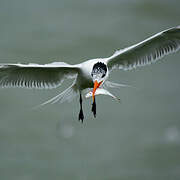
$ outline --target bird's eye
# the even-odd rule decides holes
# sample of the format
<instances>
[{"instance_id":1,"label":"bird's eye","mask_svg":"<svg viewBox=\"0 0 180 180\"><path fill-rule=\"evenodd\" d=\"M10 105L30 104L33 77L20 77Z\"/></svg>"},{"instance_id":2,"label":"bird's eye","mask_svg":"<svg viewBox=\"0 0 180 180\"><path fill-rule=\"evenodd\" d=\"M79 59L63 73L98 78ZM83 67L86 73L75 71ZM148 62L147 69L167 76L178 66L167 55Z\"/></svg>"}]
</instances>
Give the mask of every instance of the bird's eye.
<instances>
[{"instance_id":1,"label":"bird's eye","mask_svg":"<svg viewBox=\"0 0 180 180\"><path fill-rule=\"evenodd\" d=\"M106 77L105 76L105 74L102 74L102 78Z\"/></svg>"}]
</instances>

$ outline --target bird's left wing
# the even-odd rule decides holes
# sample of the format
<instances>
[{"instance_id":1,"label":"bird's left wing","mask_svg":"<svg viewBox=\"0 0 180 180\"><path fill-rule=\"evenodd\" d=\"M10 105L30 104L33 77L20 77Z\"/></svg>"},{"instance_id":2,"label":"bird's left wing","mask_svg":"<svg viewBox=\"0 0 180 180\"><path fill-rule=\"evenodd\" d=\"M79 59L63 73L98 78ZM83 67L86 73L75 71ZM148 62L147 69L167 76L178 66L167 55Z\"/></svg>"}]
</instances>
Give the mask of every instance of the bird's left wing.
<instances>
[{"instance_id":1,"label":"bird's left wing","mask_svg":"<svg viewBox=\"0 0 180 180\"><path fill-rule=\"evenodd\" d=\"M79 70L79 66L77 65L70 65L66 63L62 62L56 62L52 63L43 65L35 64L0 64L0 87L15 87L36 88L40 89L47 88L54 88L60 85L64 79L65 78L74 78L76 77Z\"/></svg>"},{"instance_id":2,"label":"bird's left wing","mask_svg":"<svg viewBox=\"0 0 180 180\"><path fill-rule=\"evenodd\" d=\"M139 43L124 49L115 52L111 57L107 58L104 59L110 71L111 69L117 68L125 70L129 70L133 68L135 68L139 66L143 66L152 63L168 54L173 53L180 49L180 26L179 26L161 32L156 34L153 36Z\"/></svg>"}]
</instances>

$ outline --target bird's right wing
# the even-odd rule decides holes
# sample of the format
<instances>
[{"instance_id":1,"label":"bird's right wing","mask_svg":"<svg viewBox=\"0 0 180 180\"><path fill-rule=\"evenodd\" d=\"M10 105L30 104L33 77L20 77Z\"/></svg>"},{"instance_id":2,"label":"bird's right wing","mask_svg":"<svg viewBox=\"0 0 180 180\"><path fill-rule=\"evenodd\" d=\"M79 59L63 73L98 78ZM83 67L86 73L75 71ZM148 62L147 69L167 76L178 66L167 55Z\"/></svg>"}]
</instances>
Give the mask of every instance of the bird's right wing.
<instances>
[{"instance_id":1,"label":"bird's right wing","mask_svg":"<svg viewBox=\"0 0 180 180\"><path fill-rule=\"evenodd\" d=\"M77 65L70 65L66 63L62 62L54 62L56 63L44 64L46 65L32 64L0 64L0 87L15 87L36 88L40 89L47 88L54 88L60 85L64 79L65 78L75 78L77 75L79 70L79 66Z\"/></svg>"}]
</instances>

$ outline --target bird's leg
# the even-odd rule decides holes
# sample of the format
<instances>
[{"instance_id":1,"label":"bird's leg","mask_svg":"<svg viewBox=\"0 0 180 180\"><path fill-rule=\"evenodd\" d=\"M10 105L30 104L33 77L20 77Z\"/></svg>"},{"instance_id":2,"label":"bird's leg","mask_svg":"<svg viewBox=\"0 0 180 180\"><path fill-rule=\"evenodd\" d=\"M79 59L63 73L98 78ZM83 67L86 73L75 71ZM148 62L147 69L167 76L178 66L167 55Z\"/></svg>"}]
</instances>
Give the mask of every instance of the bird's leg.
<instances>
[{"instance_id":1,"label":"bird's leg","mask_svg":"<svg viewBox=\"0 0 180 180\"><path fill-rule=\"evenodd\" d=\"M94 99L92 106L92 111L95 118L96 116L96 105L95 96Z\"/></svg>"},{"instance_id":2,"label":"bird's leg","mask_svg":"<svg viewBox=\"0 0 180 180\"><path fill-rule=\"evenodd\" d=\"M82 96L80 92L80 108L79 117L79 121L81 121L83 123L84 118L82 106Z\"/></svg>"}]
</instances>

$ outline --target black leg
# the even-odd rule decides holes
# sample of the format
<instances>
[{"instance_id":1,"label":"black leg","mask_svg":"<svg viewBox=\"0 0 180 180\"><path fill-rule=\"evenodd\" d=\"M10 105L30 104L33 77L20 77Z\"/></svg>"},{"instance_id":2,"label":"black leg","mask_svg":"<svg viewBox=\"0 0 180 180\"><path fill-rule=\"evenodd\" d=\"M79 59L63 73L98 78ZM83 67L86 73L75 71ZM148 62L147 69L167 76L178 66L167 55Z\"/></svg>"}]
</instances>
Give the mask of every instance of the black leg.
<instances>
[{"instance_id":1,"label":"black leg","mask_svg":"<svg viewBox=\"0 0 180 180\"><path fill-rule=\"evenodd\" d=\"M94 101L92 105L92 111L95 118L96 116L96 101L94 96Z\"/></svg>"},{"instance_id":2,"label":"black leg","mask_svg":"<svg viewBox=\"0 0 180 180\"><path fill-rule=\"evenodd\" d=\"M82 106L82 97L80 92L80 108L79 117L79 121L81 121L83 123L84 118Z\"/></svg>"}]
</instances>

